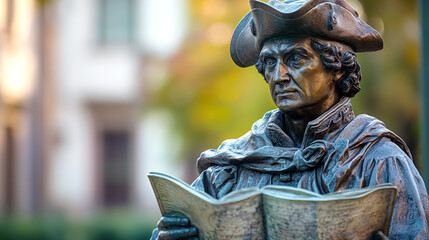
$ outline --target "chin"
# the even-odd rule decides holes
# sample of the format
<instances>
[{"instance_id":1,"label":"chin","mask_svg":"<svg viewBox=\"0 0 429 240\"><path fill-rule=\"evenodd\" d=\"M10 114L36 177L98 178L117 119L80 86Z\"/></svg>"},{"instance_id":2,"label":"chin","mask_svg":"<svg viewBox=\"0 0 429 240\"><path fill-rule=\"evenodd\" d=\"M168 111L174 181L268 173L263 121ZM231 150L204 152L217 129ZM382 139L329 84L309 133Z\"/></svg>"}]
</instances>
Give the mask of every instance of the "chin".
<instances>
[{"instance_id":1,"label":"chin","mask_svg":"<svg viewBox=\"0 0 429 240\"><path fill-rule=\"evenodd\" d=\"M303 109L305 107L304 104L297 102L292 102L286 103L282 102L282 103L276 105L282 111L286 113L289 112L298 111L296 110Z\"/></svg>"}]
</instances>

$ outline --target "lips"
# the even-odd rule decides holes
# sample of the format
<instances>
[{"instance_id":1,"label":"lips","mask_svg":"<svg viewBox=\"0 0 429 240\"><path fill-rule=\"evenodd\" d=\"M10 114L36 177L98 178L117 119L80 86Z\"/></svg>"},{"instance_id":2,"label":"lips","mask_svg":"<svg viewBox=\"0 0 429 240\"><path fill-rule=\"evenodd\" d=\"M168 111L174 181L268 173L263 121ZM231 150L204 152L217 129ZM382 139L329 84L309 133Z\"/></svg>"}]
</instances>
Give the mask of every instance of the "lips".
<instances>
[{"instance_id":1,"label":"lips","mask_svg":"<svg viewBox=\"0 0 429 240\"><path fill-rule=\"evenodd\" d=\"M286 97L293 94L297 94L298 92L295 90L286 90L288 91L283 91L276 94L278 98L279 97Z\"/></svg>"}]
</instances>

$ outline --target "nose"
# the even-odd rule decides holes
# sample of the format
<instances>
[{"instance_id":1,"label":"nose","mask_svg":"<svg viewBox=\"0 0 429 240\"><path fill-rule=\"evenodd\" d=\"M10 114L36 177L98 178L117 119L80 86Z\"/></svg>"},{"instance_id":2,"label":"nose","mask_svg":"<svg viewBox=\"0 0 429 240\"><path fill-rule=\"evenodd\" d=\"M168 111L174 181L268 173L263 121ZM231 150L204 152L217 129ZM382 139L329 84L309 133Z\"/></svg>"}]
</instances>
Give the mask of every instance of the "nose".
<instances>
[{"instance_id":1,"label":"nose","mask_svg":"<svg viewBox=\"0 0 429 240\"><path fill-rule=\"evenodd\" d=\"M279 83L285 81L289 81L290 77L289 76L289 72L287 66L283 63L279 61L277 65L276 66L275 73L273 81L276 83Z\"/></svg>"}]
</instances>

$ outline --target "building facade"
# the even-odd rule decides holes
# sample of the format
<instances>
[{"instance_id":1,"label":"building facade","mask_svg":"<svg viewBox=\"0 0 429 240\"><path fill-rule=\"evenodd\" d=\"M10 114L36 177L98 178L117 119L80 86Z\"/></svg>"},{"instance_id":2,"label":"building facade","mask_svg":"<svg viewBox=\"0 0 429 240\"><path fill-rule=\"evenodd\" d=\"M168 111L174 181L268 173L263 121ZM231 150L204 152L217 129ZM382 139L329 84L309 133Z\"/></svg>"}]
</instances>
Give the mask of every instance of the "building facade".
<instances>
[{"instance_id":1,"label":"building facade","mask_svg":"<svg viewBox=\"0 0 429 240\"><path fill-rule=\"evenodd\" d=\"M87 216L107 208L123 207L156 212L155 203L146 175L151 170L172 172L171 159L174 155L159 150L159 145L172 140L167 131L168 116L159 112L146 115L141 112L146 88L151 85L154 64L152 59L166 59L175 52L183 40L186 28L185 1L165 1L162 5L153 0L67 0L45 1L18 1L8 0L0 2L0 75L1 129L0 146L1 150L0 167L0 209L4 213L33 215L41 211L60 211L72 216ZM164 8L170 18L164 26L156 12ZM154 24L160 25L165 31L160 31Z\"/></svg>"}]
</instances>

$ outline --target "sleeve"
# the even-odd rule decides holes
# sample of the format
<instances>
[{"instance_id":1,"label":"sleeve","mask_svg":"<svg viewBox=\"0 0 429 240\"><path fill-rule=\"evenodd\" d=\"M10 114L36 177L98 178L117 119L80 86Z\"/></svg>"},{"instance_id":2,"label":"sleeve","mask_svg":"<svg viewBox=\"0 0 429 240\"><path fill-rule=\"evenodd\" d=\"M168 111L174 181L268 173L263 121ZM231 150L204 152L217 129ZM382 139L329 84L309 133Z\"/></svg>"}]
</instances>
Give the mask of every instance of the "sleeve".
<instances>
[{"instance_id":1,"label":"sleeve","mask_svg":"<svg viewBox=\"0 0 429 240\"><path fill-rule=\"evenodd\" d=\"M237 166L212 166L207 169L203 171L197 179L193 182L192 187L198 190L203 191L216 198L220 198L221 197L232 191L234 187L237 180Z\"/></svg>"},{"instance_id":2,"label":"sleeve","mask_svg":"<svg viewBox=\"0 0 429 240\"><path fill-rule=\"evenodd\" d=\"M427 191L423 181L412 161L407 155L403 155L375 160L369 165L373 166L372 171L369 171L367 177L367 184L370 186L386 183L391 183L396 186L398 191L391 223L389 234L389 239L429 239L428 225L429 219L429 203Z\"/></svg>"}]
</instances>

